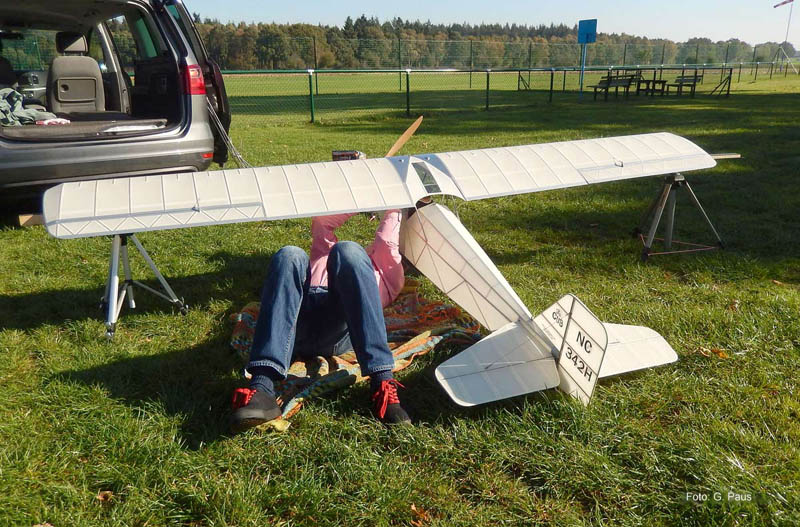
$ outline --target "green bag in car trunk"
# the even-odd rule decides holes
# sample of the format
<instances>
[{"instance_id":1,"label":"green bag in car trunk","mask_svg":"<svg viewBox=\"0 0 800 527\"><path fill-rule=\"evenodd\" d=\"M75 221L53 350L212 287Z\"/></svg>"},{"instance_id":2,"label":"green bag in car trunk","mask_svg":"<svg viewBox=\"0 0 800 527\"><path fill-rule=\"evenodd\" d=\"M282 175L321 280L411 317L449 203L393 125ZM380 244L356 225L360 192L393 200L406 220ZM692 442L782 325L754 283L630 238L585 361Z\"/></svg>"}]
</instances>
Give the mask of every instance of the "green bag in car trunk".
<instances>
[{"instance_id":1,"label":"green bag in car trunk","mask_svg":"<svg viewBox=\"0 0 800 527\"><path fill-rule=\"evenodd\" d=\"M18 92L11 88L0 89L0 125L5 126L16 126L30 124L34 124L39 120L55 119L57 116L51 113L33 109L25 109L23 106L23 96Z\"/></svg>"}]
</instances>

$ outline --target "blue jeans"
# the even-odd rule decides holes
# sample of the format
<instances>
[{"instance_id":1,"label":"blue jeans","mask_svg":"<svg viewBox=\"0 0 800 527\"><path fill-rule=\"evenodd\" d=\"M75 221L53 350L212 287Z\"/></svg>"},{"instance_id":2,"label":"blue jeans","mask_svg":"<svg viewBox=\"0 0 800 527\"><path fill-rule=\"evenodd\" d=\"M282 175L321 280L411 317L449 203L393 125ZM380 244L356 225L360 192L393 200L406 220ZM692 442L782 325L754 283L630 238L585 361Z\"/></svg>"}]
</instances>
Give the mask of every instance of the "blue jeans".
<instances>
[{"instance_id":1,"label":"blue jeans","mask_svg":"<svg viewBox=\"0 0 800 527\"><path fill-rule=\"evenodd\" d=\"M285 378L293 357L331 356L354 350L364 376L393 369L394 357L388 347L382 306L371 260L361 246L354 242L339 242L332 248L327 264L329 287L310 287L309 257L302 249L292 246L283 247L272 258L262 292L260 312L256 324L248 368L267 367L274 371L277 379Z\"/></svg>"}]
</instances>

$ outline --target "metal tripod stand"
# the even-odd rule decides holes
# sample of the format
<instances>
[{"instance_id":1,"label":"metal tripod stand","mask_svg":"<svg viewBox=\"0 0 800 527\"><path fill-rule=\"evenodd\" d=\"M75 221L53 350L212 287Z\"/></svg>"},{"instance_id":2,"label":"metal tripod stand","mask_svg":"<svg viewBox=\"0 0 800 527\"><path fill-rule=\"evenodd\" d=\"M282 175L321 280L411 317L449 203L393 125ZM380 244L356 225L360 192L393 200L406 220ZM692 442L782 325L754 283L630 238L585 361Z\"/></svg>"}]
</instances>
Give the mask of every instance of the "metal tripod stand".
<instances>
[{"instance_id":1,"label":"metal tripod stand","mask_svg":"<svg viewBox=\"0 0 800 527\"><path fill-rule=\"evenodd\" d=\"M189 307L180 299L176 295L144 248L134 234L113 235L108 278L104 295L100 303L100 308L106 310L106 336L109 340L114 336L118 319L127 296L129 308L134 309L136 306L134 298L134 286L140 288L164 299L179 309L182 315L186 315ZM128 238L132 241L141 255L148 265L163 288L164 292L156 290L138 281L132 279L128 250ZM125 279L120 285L119 276L119 265L121 259Z\"/></svg>"},{"instance_id":2,"label":"metal tripod stand","mask_svg":"<svg viewBox=\"0 0 800 527\"><path fill-rule=\"evenodd\" d=\"M671 254L704 251L724 248L723 242L690 185L679 172L665 177L661 191L651 203L643 216L634 233L642 239L644 246L640 259L644 262L651 256L663 254ZM678 188L684 188L695 206L700 212L717 239L717 245L713 246L690 243L673 240L675 213L676 196ZM656 233L663 214L666 209L666 215L665 232L663 240L665 251L661 252L651 252ZM642 235L645 231L642 227L649 218L650 220L646 238ZM688 247L684 249L672 250L673 244Z\"/></svg>"}]
</instances>

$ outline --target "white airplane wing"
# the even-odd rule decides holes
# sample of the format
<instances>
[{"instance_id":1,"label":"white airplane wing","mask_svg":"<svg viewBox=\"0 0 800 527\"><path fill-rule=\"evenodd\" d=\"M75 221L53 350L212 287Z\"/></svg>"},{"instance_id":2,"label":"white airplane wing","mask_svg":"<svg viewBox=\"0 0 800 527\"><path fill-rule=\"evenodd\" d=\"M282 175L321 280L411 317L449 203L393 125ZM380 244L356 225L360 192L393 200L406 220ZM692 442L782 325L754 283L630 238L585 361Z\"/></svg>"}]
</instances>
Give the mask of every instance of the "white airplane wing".
<instances>
[{"instance_id":1,"label":"white airplane wing","mask_svg":"<svg viewBox=\"0 0 800 527\"><path fill-rule=\"evenodd\" d=\"M712 157L689 140L670 133L646 134L497 148L417 156L451 179L456 184L463 200L474 200L506 195L534 192L649 176L681 172L713 167L716 163Z\"/></svg>"},{"instance_id":2,"label":"white airplane wing","mask_svg":"<svg viewBox=\"0 0 800 527\"><path fill-rule=\"evenodd\" d=\"M307 217L339 213L413 207L420 198L438 194L447 194L470 200L547 190L713 167L716 163L707 153L688 140L669 133L657 133L628 136L413 156L186 173L65 183L45 191L43 205L43 215L48 232L59 239L131 233L227 223Z\"/></svg>"}]
</instances>

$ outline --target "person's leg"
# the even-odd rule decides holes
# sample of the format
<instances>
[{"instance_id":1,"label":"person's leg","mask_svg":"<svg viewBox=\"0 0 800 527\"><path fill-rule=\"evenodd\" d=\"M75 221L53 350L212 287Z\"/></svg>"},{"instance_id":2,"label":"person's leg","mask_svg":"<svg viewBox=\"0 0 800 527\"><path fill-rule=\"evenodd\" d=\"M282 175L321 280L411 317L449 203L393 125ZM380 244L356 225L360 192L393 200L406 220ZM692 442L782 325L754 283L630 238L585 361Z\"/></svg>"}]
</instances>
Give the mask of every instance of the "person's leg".
<instances>
[{"instance_id":1,"label":"person's leg","mask_svg":"<svg viewBox=\"0 0 800 527\"><path fill-rule=\"evenodd\" d=\"M291 245L279 250L272 258L262 291L260 312L257 321L247 369L252 375L250 389L239 389L234 395L235 410L232 419L232 427L236 433L281 416L281 412L276 400L274 390L274 381L285 378L291 360L296 332L297 323L305 291L308 287L309 258L303 250Z\"/></svg>"},{"instance_id":2,"label":"person's leg","mask_svg":"<svg viewBox=\"0 0 800 527\"><path fill-rule=\"evenodd\" d=\"M327 263L330 290L342 311L347 322L352 344L364 376L371 376L385 372L390 372L394 365L394 359L388 347L384 318L377 284L371 260L361 246L354 242L339 242L332 249Z\"/></svg>"},{"instance_id":3,"label":"person's leg","mask_svg":"<svg viewBox=\"0 0 800 527\"><path fill-rule=\"evenodd\" d=\"M347 322L351 341L363 375L370 377L378 418L388 423L410 422L408 416L399 403L396 389L398 384L393 378L394 358L388 346L382 306L372 263L365 251L359 244L352 242L339 242L332 248L327 265L330 292L333 296L334 304L340 307Z\"/></svg>"},{"instance_id":4,"label":"person's leg","mask_svg":"<svg viewBox=\"0 0 800 527\"><path fill-rule=\"evenodd\" d=\"M276 381L285 378L291 359L296 333L298 319L305 292L308 287L309 258L302 249L292 246L286 246L279 250L272 258L262 291L260 311L256 324L247 370L255 376L262 374Z\"/></svg>"}]
</instances>

